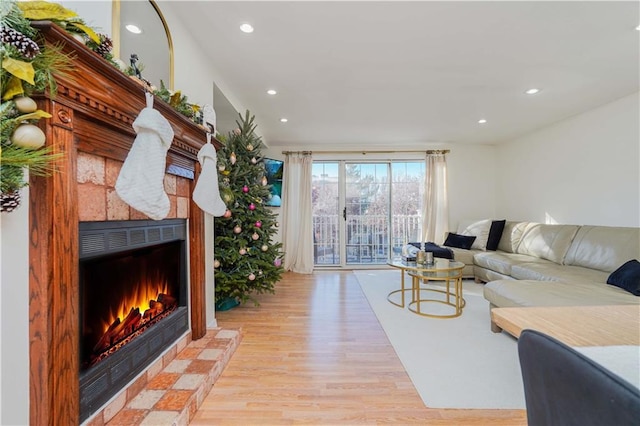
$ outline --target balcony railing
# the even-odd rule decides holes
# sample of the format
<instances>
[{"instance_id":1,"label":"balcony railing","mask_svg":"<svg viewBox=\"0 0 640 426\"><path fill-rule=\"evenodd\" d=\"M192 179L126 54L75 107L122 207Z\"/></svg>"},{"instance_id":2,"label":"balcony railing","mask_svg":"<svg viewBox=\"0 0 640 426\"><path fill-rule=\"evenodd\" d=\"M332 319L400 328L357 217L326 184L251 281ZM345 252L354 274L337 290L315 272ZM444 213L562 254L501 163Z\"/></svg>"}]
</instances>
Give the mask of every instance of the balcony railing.
<instances>
[{"instance_id":1,"label":"balcony railing","mask_svg":"<svg viewBox=\"0 0 640 426\"><path fill-rule=\"evenodd\" d=\"M392 257L389 253L399 253L403 244L408 241L419 241L421 219L419 215L394 215L390 219L384 215L348 215L346 223L346 264L384 264ZM339 221L343 219L338 215L313 215L314 241L314 264L319 265L336 265L340 263Z\"/></svg>"}]
</instances>

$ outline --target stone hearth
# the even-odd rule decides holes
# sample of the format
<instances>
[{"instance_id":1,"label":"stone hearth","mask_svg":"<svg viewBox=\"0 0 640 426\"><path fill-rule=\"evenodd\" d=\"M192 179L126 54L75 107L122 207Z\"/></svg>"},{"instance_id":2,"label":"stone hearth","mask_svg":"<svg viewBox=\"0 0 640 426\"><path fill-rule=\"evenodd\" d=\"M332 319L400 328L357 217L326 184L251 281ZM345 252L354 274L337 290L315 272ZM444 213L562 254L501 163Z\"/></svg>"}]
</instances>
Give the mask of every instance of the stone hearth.
<instances>
[{"instance_id":1,"label":"stone hearth","mask_svg":"<svg viewBox=\"0 0 640 426\"><path fill-rule=\"evenodd\" d=\"M86 422L85 426L123 426L148 425L160 426L165 425L188 425L205 398L231 358L241 340L240 330L215 328L209 329L204 337L195 341L190 341L190 334L181 339L148 369L110 402Z\"/></svg>"}]
</instances>

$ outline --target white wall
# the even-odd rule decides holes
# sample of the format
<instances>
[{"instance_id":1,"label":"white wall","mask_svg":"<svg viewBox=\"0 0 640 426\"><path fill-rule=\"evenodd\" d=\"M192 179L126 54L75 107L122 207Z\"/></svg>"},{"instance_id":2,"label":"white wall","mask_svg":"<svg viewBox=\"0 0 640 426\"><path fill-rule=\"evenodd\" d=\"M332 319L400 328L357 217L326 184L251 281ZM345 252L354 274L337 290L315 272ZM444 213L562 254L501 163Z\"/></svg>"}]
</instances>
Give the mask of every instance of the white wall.
<instances>
[{"instance_id":1,"label":"white wall","mask_svg":"<svg viewBox=\"0 0 640 426\"><path fill-rule=\"evenodd\" d=\"M159 1L157 3L166 21L170 31L174 47L174 90L180 90L188 99L190 103L216 105L213 103L214 81L218 85L228 99L239 112L244 110L232 93L228 93L224 82L220 77L211 58L204 55L200 45L208 43L210 40L198 40L192 37L189 27L189 22L185 23L176 18L175 14L171 13L173 9L181 7L180 2L176 1Z\"/></svg>"},{"instance_id":2,"label":"white wall","mask_svg":"<svg viewBox=\"0 0 640 426\"><path fill-rule=\"evenodd\" d=\"M0 260L0 367L0 425L21 425L29 423L29 294L28 275L29 271L28 258L28 202L29 192L27 187L21 191L22 205L12 213L0 213Z\"/></svg>"},{"instance_id":3,"label":"white wall","mask_svg":"<svg viewBox=\"0 0 640 426\"><path fill-rule=\"evenodd\" d=\"M504 217L498 217L495 207L497 198L496 187L497 165L494 146L481 145L473 146L453 146L447 157L449 208L450 212L449 219L449 229L455 231L460 221L467 219L500 219Z\"/></svg>"},{"instance_id":4,"label":"white wall","mask_svg":"<svg viewBox=\"0 0 640 426\"><path fill-rule=\"evenodd\" d=\"M103 0L64 0L55 2L77 13L85 22L89 26L98 32L112 36L112 2Z\"/></svg>"},{"instance_id":5,"label":"white wall","mask_svg":"<svg viewBox=\"0 0 640 426\"><path fill-rule=\"evenodd\" d=\"M620 226L640 226L640 125L639 92L619 100L584 113L497 147L498 181L497 211L508 219L556 223Z\"/></svg>"}]
</instances>

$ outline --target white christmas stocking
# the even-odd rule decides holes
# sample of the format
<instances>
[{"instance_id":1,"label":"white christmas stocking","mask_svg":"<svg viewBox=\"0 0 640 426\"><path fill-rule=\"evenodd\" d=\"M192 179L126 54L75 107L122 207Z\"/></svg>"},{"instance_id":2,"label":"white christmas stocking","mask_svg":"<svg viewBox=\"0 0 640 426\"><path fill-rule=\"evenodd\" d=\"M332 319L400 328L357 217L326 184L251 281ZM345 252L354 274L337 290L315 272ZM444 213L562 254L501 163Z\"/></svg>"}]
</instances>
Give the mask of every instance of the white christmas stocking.
<instances>
[{"instance_id":1,"label":"white christmas stocking","mask_svg":"<svg viewBox=\"0 0 640 426\"><path fill-rule=\"evenodd\" d=\"M164 190L164 179L166 163L166 155L172 141L174 133L170 124L157 110L153 109L153 95L146 93L147 107L142 110L134 122L133 127L137 134L136 138L126 158L116 182L115 189L120 198L132 207L155 220L160 220L166 217L170 208L170 202Z\"/></svg>"},{"instance_id":2,"label":"white christmas stocking","mask_svg":"<svg viewBox=\"0 0 640 426\"><path fill-rule=\"evenodd\" d=\"M207 133L207 143L203 145L198 154L198 159L202 167L202 170L193 193L193 200L202 210L214 216L222 216L225 212L227 208L220 196L217 169L217 156L214 145L210 143L211 134Z\"/></svg>"}]
</instances>

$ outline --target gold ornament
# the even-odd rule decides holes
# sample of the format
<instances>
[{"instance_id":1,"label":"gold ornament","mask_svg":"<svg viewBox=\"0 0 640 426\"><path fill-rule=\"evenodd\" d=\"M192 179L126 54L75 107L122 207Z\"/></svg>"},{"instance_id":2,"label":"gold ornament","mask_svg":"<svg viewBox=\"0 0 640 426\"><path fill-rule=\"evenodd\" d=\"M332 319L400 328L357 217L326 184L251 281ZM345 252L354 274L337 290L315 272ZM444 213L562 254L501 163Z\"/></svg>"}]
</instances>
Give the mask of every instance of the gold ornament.
<instances>
[{"instance_id":1,"label":"gold ornament","mask_svg":"<svg viewBox=\"0 0 640 426\"><path fill-rule=\"evenodd\" d=\"M214 262L214 268L219 268L220 266L220 264L219 260L215 259Z\"/></svg>"},{"instance_id":2,"label":"gold ornament","mask_svg":"<svg viewBox=\"0 0 640 426\"><path fill-rule=\"evenodd\" d=\"M39 127L32 124L20 124L15 130L11 136L11 143L17 146L28 149L36 149L40 148L44 145L46 138L45 134Z\"/></svg>"},{"instance_id":3,"label":"gold ornament","mask_svg":"<svg viewBox=\"0 0 640 426\"><path fill-rule=\"evenodd\" d=\"M220 172L223 172L225 169L226 168L224 164L220 165L219 164L218 168Z\"/></svg>"},{"instance_id":4,"label":"gold ornament","mask_svg":"<svg viewBox=\"0 0 640 426\"><path fill-rule=\"evenodd\" d=\"M249 152L253 151L254 148L252 144L248 144L246 148Z\"/></svg>"},{"instance_id":5,"label":"gold ornament","mask_svg":"<svg viewBox=\"0 0 640 426\"><path fill-rule=\"evenodd\" d=\"M261 249L264 253L265 252L268 250L268 246L266 245L262 245Z\"/></svg>"},{"instance_id":6,"label":"gold ornament","mask_svg":"<svg viewBox=\"0 0 640 426\"><path fill-rule=\"evenodd\" d=\"M22 113L31 113L37 111L37 106L36 102L32 99L26 96L22 96L14 98L15 105L17 110Z\"/></svg>"},{"instance_id":7,"label":"gold ornament","mask_svg":"<svg viewBox=\"0 0 640 426\"><path fill-rule=\"evenodd\" d=\"M242 228L238 225L236 225L233 230L234 233L238 234L242 232Z\"/></svg>"},{"instance_id":8,"label":"gold ornament","mask_svg":"<svg viewBox=\"0 0 640 426\"><path fill-rule=\"evenodd\" d=\"M233 151L230 155L230 162L232 165L236 165L235 164L237 160L236 155Z\"/></svg>"},{"instance_id":9,"label":"gold ornament","mask_svg":"<svg viewBox=\"0 0 640 426\"><path fill-rule=\"evenodd\" d=\"M266 176L263 176L261 182L262 186L266 186L268 182Z\"/></svg>"}]
</instances>

